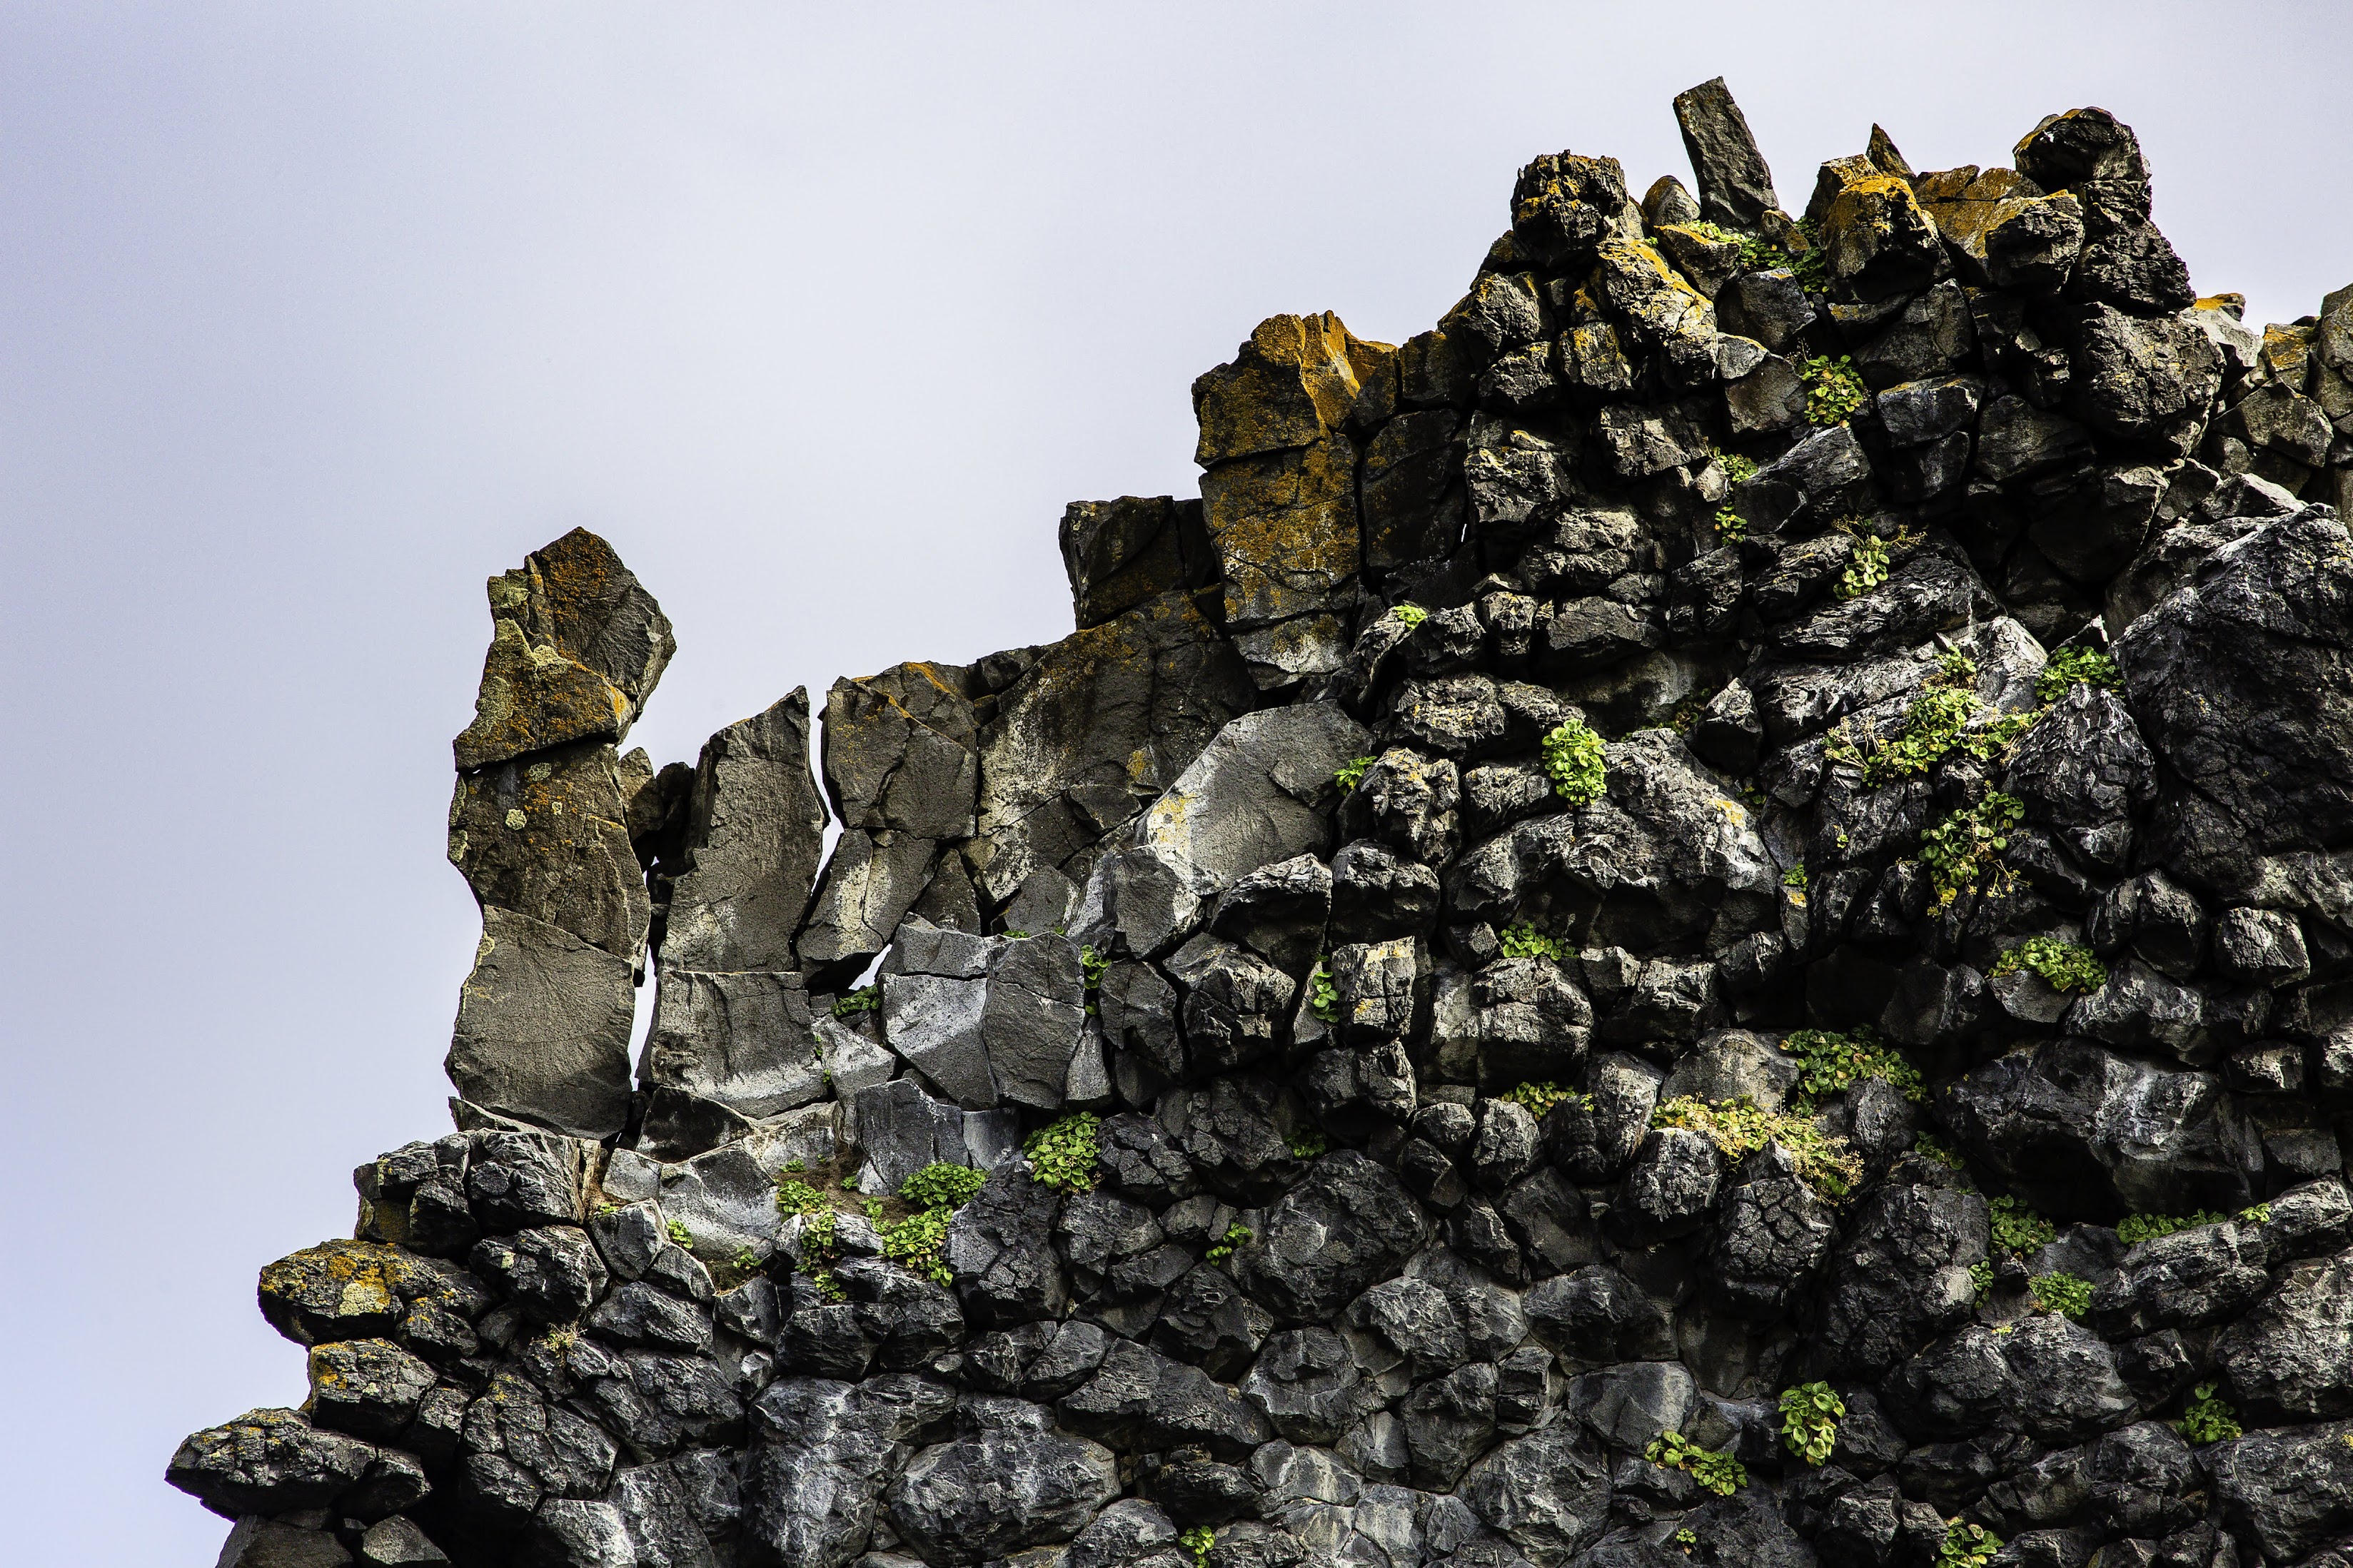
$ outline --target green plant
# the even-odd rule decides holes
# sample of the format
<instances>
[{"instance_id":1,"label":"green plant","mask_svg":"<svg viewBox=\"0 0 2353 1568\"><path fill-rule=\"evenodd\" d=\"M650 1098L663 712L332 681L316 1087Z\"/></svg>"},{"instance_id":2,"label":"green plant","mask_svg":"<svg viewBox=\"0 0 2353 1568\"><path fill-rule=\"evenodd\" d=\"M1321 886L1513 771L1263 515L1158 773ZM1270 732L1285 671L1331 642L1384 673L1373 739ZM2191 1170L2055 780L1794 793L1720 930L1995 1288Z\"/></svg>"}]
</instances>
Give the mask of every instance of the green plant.
<instances>
[{"instance_id":1,"label":"green plant","mask_svg":"<svg viewBox=\"0 0 2353 1568\"><path fill-rule=\"evenodd\" d=\"M820 1298L829 1302L838 1303L848 1300L847 1290L831 1268L821 1268L809 1271L807 1277Z\"/></svg>"},{"instance_id":2,"label":"green plant","mask_svg":"<svg viewBox=\"0 0 2353 1568\"><path fill-rule=\"evenodd\" d=\"M842 1176L839 1184L841 1190L848 1191L856 1191L858 1184L856 1176L851 1174Z\"/></svg>"},{"instance_id":3,"label":"green plant","mask_svg":"<svg viewBox=\"0 0 2353 1568\"><path fill-rule=\"evenodd\" d=\"M1035 1181L1068 1194L1092 1191L1097 1180L1096 1165L1100 1151L1100 1121L1094 1114L1082 1111L1067 1115L1030 1134L1022 1146Z\"/></svg>"},{"instance_id":4,"label":"green plant","mask_svg":"<svg viewBox=\"0 0 2353 1568\"><path fill-rule=\"evenodd\" d=\"M2055 1237L2054 1225L2014 1197L2005 1195L1993 1198L1989 1203L1989 1231L1993 1246L2021 1257L2038 1251Z\"/></svg>"},{"instance_id":5,"label":"green plant","mask_svg":"<svg viewBox=\"0 0 2353 1568\"><path fill-rule=\"evenodd\" d=\"M1845 1091L1861 1079L1876 1078L1885 1080L1914 1103L1924 1103L1927 1095L1922 1076L1898 1051L1881 1042L1868 1027L1859 1027L1850 1035L1818 1029L1798 1030L1783 1037L1779 1048L1799 1059L1801 1092L1812 1099Z\"/></svg>"},{"instance_id":6,"label":"green plant","mask_svg":"<svg viewBox=\"0 0 2353 1568\"><path fill-rule=\"evenodd\" d=\"M1030 939L1031 933L1024 930L1008 927L997 934L1009 941L1025 941Z\"/></svg>"},{"instance_id":7,"label":"green plant","mask_svg":"<svg viewBox=\"0 0 2353 1568\"><path fill-rule=\"evenodd\" d=\"M678 1246L691 1249L693 1245L693 1238L682 1221L673 1218L667 1221L666 1231L670 1240Z\"/></svg>"},{"instance_id":8,"label":"green plant","mask_svg":"<svg viewBox=\"0 0 2353 1568\"><path fill-rule=\"evenodd\" d=\"M1091 993L1098 990L1110 966L1110 960L1100 953L1090 944L1082 946L1080 954L1084 989Z\"/></svg>"},{"instance_id":9,"label":"green plant","mask_svg":"<svg viewBox=\"0 0 2353 1568\"><path fill-rule=\"evenodd\" d=\"M1884 584L1889 577L1890 563L1888 543L1874 534L1860 531L1855 537L1854 551L1849 565L1842 573L1833 590L1835 597L1841 601L1851 601Z\"/></svg>"},{"instance_id":10,"label":"green plant","mask_svg":"<svg viewBox=\"0 0 2353 1568\"><path fill-rule=\"evenodd\" d=\"M761 1260L749 1246L738 1249L730 1261L732 1267L740 1274L748 1275L759 1269Z\"/></svg>"},{"instance_id":11,"label":"green plant","mask_svg":"<svg viewBox=\"0 0 2353 1568\"><path fill-rule=\"evenodd\" d=\"M776 1204L780 1216L786 1217L798 1214L815 1214L828 1207L826 1198L810 1184L797 1179L785 1179L778 1182Z\"/></svg>"},{"instance_id":12,"label":"green plant","mask_svg":"<svg viewBox=\"0 0 2353 1568\"><path fill-rule=\"evenodd\" d=\"M805 1220L800 1235L800 1260L803 1268L813 1274L829 1269L829 1266L839 1260L839 1249L837 1212L828 1209L811 1215Z\"/></svg>"},{"instance_id":13,"label":"green plant","mask_svg":"<svg viewBox=\"0 0 2353 1568\"><path fill-rule=\"evenodd\" d=\"M783 1169L787 1172L796 1173L805 1172L807 1168L805 1160L798 1158L795 1158L786 1162Z\"/></svg>"},{"instance_id":14,"label":"green plant","mask_svg":"<svg viewBox=\"0 0 2353 1568\"><path fill-rule=\"evenodd\" d=\"M1645 1449L1644 1458L1661 1468L1681 1469L1690 1474L1704 1489L1727 1497L1748 1481L1745 1468L1730 1453L1706 1449L1690 1442L1679 1433L1670 1430L1652 1439Z\"/></svg>"},{"instance_id":15,"label":"green plant","mask_svg":"<svg viewBox=\"0 0 2353 1568\"><path fill-rule=\"evenodd\" d=\"M1802 890L1810 886L1809 869L1801 863L1785 869L1781 878L1782 885Z\"/></svg>"},{"instance_id":16,"label":"green plant","mask_svg":"<svg viewBox=\"0 0 2353 1568\"><path fill-rule=\"evenodd\" d=\"M1842 355L1834 360L1823 354L1806 358L1799 364L1799 375L1808 391L1808 421L1820 427L1844 424L1862 407L1868 395L1850 356Z\"/></svg>"},{"instance_id":17,"label":"green plant","mask_svg":"<svg viewBox=\"0 0 2353 1568\"><path fill-rule=\"evenodd\" d=\"M1957 1519L1949 1521L1947 1532L1938 1550L1936 1568L1983 1568L2002 1547L2002 1540L1978 1524L1963 1522Z\"/></svg>"},{"instance_id":18,"label":"green plant","mask_svg":"<svg viewBox=\"0 0 2353 1568\"><path fill-rule=\"evenodd\" d=\"M2082 683L2112 689L2121 686L2121 672L2112 658L2105 650L2086 647L2064 647L2051 656L2036 682L2037 698L2046 704L2057 700L2072 684Z\"/></svg>"},{"instance_id":19,"label":"green plant","mask_svg":"<svg viewBox=\"0 0 2353 1568\"><path fill-rule=\"evenodd\" d=\"M1219 1239L1207 1249L1205 1256L1209 1264L1220 1263L1239 1247L1251 1240L1254 1235L1249 1228L1234 1222L1229 1226Z\"/></svg>"},{"instance_id":20,"label":"green plant","mask_svg":"<svg viewBox=\"0 0 2353 1568\"><path fill-rule=\"evenodd\" d=\"M2025 969L2042 978L2053 990L2091 993L2105 985L2108 977L2106 969L2088 946L2064 942L2048 936L2031 936L2000 955L1989 973L1996 978Z\"/></svg>"},{"instance_id":21,"label":"green plant","mask_svg":"<svg viewBox=\"0 0 2353 1568\"><path fill-rule=\"evenodd\" d=\"M1651 1123L1653 1128L1677 1127L1703 1132L1728 1160L1738 1160L1772 1143L1778 1143L1792 1158L1799 1178L1822 1197L1836 1202L1850 1194L1862 1178L1862 1164L1841 1138L1823 1134L1808 1116L1764 1110L1746 1095L1715 1105L1685 1095L1672 1099L1654 1110Z\"/></svg>"},{"instance_id":22,"label":"green plant","mask_svg":"<svg viewBox=\"0 0 2353 1568\"><path fill-rule=\"evenodd\" d=\"M2093 1287L2089 1280L2068 1272L2052 1272L2030 1279L2029 1289L2039 1310L2080 1321L2090 1307Z\"/></svg>"},{"instance_id":23,"label":"green plant","mask_svg":"<svg viewBox=\"0 0 2353 1568\"><path fill-rule=\"evenodd\" d=\"M1916 1137L1913 1148L1915 1153L1941 1164L1953 1171L1959 1172L1965 1170L1965 1163L1958 1153L1929 1134L1923 1132Z\"/></svg>"},{"instance_id":24,"label":"green plant","mask_svg":"<svg viewBox=\"0 0 2353 1568\"><path fill-rule=\"evenodd\" d=\"M1725 452L1711 444L1710 452L1715 462L1729 482L1736 484L1754 477L1757 470L1757 465L1751 458L1736 454Z\"/></svg>"},{"instance_id":25,"label":"green plant","mask_svg":"<svg viewBox=\"0 0 2353 1568\"><path fill-rule=\"evenodd\" d=\"M1928 678L1927 684L1959 689L1974 689L1978 679L1978 668L1973 658L1960 649L1949 649L1938 654L1936 673Z\"/></svg>"},{"instance_id":26,"label":"green plant","mask_svg":"<svg viewBox=\"0 0 2353 1568\"><path fill-rule=\"evenodd\" d=\"M1291 1132L1286 1139L1287 1147L1293 1156L1300 1159L1314 1159L1327 1152L1330 1147L1328 1138L1321 1130L1314 1127L1305 1127Z\"/></svg>"},{"instance_id":27,"label":"green plant","mask_svg":"<svg viewBox=\"0 0 2353 1568\"><path fill-rule=\"evenodd\" d=\"M2198 1211L2187 1215L2176 1216L2142 1213L2128 1215L2117 1224L2116 1232L2120 1242L2128 1247L2202 1226L2223 1223L2226 1216L2218 1213Z\"/></svg>"},{"instance_id":28,"label":"green plant","mask_svg":"<svg viewBox=\"0 0 2353 1568\"><path fill-rule=\"evenodd\" d=\"M886 1208L881 1199L871 1196L863 1202L862 1209L869 1221L879 1226L883 1220Z\"/></svg>"},{"instance_id":29,"label":"green plant","mask_svg":"<svg viewBox=\"0 0 2353 1568\"><path fill-rule=\"evenodd\" d=\"M2237 1217L2242 1223L2263 1224L2269 1223L2273 1217L2270 1205L2264 1201L2241 1210Z\"/></svg>"},{"instance_id":30,"label":"green plant","mask_svg":"<svg viewBox=\"0 0 2353 1568\"><path fill-rule=\"evenodd\" d=\"M944 1261L943 1251L952 1210L945 1207L929 1207L879 1228L883 1257L938 1286L952 1285L953 1274Z\"/></svg>"},{"instance_id":31,"label":"green plant","mask_svg":"<svg viewBox=\"0 0 2353 1568\"><path fill-rule=\"evenodd\" d=\"M1968 1272L1973 1289L1973 1299L1980 1302L1991 1291L1993 1280L1993 1265L1989 1261L1981 1260L1969 1266Z\"/></svg>"},{"instance_id":32,"label":"green plant","mask_svg":"<svg viewBox=\"0 0 2353 1568\"><path fill-rule=\"evenodd\" d=\"M1310 981L1309 1012L1315 1017L1326 1023L1335 1023L1338 1017L1339 1000L1336 985L1329 971L1326 960L1319 956Z\"/></svg>"},{"instance_id":33,"label":"green plant","mask_svg":"<svg viewBox=\"0 0 2353 1568\"><path fill-rule=\"evenodd\" d=\"M1204 1568L1215 1540L1215 1531L1207 1525L1195 1525L1179 1533L1176 1543L1193 1557L1198 1568Z\"/></svg>"},{"instance_id":34,"label":"green plant","mask_svg":"<svg viewBox=\"0 0 2353 1568\"><path fill-rule=\"evenodd\" d=\"M1392 606L1388 612L1388 616L1400 622L1409 628L1417 627L1426 620L1428 616L1427 610L1416 605L1407 602Z\"/></svg>"},{"instance_id":35,"label":"green plant","mask_svg":"<svg viewBox=\"0 0 2353 1568\"><path fill-rule=\"evenodd\" d=\"M1354 757L1335 771L1334 778L1345 793L1352 793L1361 783L1366 773L1377 759L1373 755Z\"/></svg>"},{"instance_id":36,"label":"green plant","mask_svg":"<svg viewBox=\"0 0 2353 1568\"><path fill-rule=\"evenodd\" d=\"M1697 1537L1694 1531L1688 1528L1679 1528L1672 1538L1675 1544L1688 1552L1697 1542Z\"/></svg>"},{"instance_id":37,"label":"green plant","mask_svg":"<svg viewBox=\"0 0 2353 1568\"><path fill-rule=\"evenodd\" d=\"M1524 921L1505 926L1499 933L1499 941L1504 956L1510 959L1545 958L1560 963L1566 956L1562 944L1556 939L1541 931L1531 923Z\"/></svg>"},{"instance_id":38,"label":"green plant","mask_svg":"<svg viewBox=\"0 0 2353 1568\"><path fill-rule=\"evenodd\" d=\"M1731 506L1719 507L1714 515L1714 526L1720 539L1729 542L1736 542L1746 538L1749 526L1746 518Z\"/></svg>"},{"instance_id":39,"label":"green plant","mask_svg":"<svg viewBox=\"0 0 2353 1568\"><path fill-rule=\"evenodd\" d=\"M1801 218L1793 226L1806 247L1788 256L1788 264L1799 282L1810 292L1820 292L1826 284L1828 256L1816 222Z\"/></svg>"},{"instance_id":40,"label":"green plant","mask_svg":"<svg viewBox=\"0 0 2353 1568\"><path fill-rule=\"evenodd\" d=\"M1985 762L2004 754L2039 717L2039 712L1996 718L1969 688L1930 682L1929 689L1908 707L1900 729L1892 738L1864 731L1871 747L1867 754L1844 719L1825 737L1825 755L1862 769L1866 788L1877 789L1902 778L1925 773L1937 762L1956 750Z\"/></svg>"},{"instance_id":41,"label":"green plant","mask_svg":"<svg viewBox=\"0 0 2353 1568\"><path fill-rule=\"evenodd\" d=\"M2217 1384L2206 1383L2195 1386L2181 1420L2172 1424L2188 1442L2201 1445L2235 1438L2244 1434L2233 1407L2216 1396Z\"/></svg>"},{"instance_id":42,"label":"green plant","mask_svg":"<svg viewBox=\"0 0 2353 1568\"><path fill-rule=\"evenodd\" d=\"M602 1217L618 1212L618 1206L608 1201L599 1203L594 1212L596 1217Z\"/></svg>"},{"instance_id":43,"label":"green plant","mask_svg":"<svg viewBox=\"0 0 2353 1568\"><path fill-rule=\"evenodd\" d=\"M1778 1408L1782 1417L1782 1437L1788 1450L1813 1467L1828 1462L1835 1446L1838 1420L1847 1413L1842 1401L1825 1382L1811 1382L1786 1390L1779 1395Z\"/></svg>"},{"instance_id":44,"label":"green plant","mask_svg":"<svg viewBox=\"0 0 2353 1568\"><path fill-rule=\"evenodd\" d=\"M967 1166L934 1162L908 1175L900 1185L897 1195L916 1208L957 1209L981 1189L987 1179L984 1172Z\"/></svg>"},{"instance_id":45,"label":"green plant","mask_svg":"<svg viewBox=\"0 0 2353 1568\"><path fill-rule=\"evenodd\" d=\"M1589 1110L1593 1105L1592 1095L1564 1088L1556 1083L1524 1082L1504 1092L1496 1098L1520 1105L1539 1121L1554 1106L1573 1100Z\"/></svg>"},{"instance_id":46,"label":"green plant","mask_svg":"<svg viewBox=\"0 0 2353 1568\"><path fill-rule=\"evenodd\" d=\"M1920 858L1927 866L1940 905L1950 905L1961 892L1972 889L1996 868L1996 858L2009 847L2009 833L2023 820L2023 804L2016 797L2000 791L1989 791L1978 803L1957 810L1922 833Z\"/></svg>"},{"instance_id":47,"label":"green plant","mask_svg":"<svg viewBox=\"0 0 2353 1568\"><path fill-rule=\"evenodd\" d=\"M1562 722L1544 737L1540 744L1544 770L1552 782L1556 795L1572 805L1584 805L1595 799L1601 792L1607 775L1602 742L1580 719L1572 717Z\"/></svg>"},{"instance_id":48,"label":"green plant","mask_svg":"<svg viewBox=\"0 0 2353 1568\"><path fill-rule=\"evenodd\" d=\"M866 985L837 998L829 1009L831 1016L837 1018L846 1017L859 1013L877 1010L881 1003L881 993L879 985Z\"/></svg>"}]
</instances>

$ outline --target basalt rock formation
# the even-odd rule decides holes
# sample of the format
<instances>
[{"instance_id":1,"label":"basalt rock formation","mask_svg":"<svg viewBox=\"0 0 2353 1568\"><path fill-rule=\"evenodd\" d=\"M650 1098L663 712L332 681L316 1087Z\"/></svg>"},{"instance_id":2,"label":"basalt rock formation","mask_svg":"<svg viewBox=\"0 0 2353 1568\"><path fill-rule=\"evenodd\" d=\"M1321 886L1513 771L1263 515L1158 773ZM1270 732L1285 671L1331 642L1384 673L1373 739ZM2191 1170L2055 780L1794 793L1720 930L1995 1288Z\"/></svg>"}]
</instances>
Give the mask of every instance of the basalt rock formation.
<instances>
[{"instance_id":1,"label":"basalt rock formation","mask_svg":"<svg viewBox=\"0 0 2353 1568\"><path fill-rule=\"evenodd\" d=\"M1634 201L1616 161L1566 153L1530 162L1469 292L1433 330L1391 348L1324 316L1271 318L1196 385L1200 495L1073 504L1060 524L1078 630L966 666L913 663L784 699L666 767L620 747L674 646L656 602L597 538L575 531L490 584L494 631L474 721L458 739L448 850L484 912L448 1058L458 1131L361 1165L357 1229L264 1269L261 1310L308 1353L311 1396L189 1437L169 1479L237 1523L222 1563L787 1568L1891 1568L2353 1563L2353 1222L2342 1121L2353 1102L2353 288L2258 335L2230 295L2200 298L2151 216L2150 174L2130 130L2097 108L2046 119L2000 167L1915 173L1884 133L1824 167L1795 218L1720 80L1677 100L1698 194L1667 177ZM628 1061L638 988L651 978L650 1033Z\"/></svg>"}]
</instances>

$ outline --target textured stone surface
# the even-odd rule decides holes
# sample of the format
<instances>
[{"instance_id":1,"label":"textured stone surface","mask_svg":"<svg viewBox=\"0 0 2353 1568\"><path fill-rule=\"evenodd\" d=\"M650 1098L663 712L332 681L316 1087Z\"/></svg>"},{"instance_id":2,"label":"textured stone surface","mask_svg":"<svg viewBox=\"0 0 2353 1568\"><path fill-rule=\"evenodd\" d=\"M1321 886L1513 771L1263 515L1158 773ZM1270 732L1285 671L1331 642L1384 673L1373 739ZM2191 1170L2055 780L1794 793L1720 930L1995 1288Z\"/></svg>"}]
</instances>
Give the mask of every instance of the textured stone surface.
<instances>
[{"instance_id":1,"label":"textured stone surface","mask_svg":"<svg viewBox=\"0 0 2353 1568\"><path fill-rule=\"evenodd\" d=\"M1195 386L1202 495L1074 503L1058 532L1079 629L1057 642L834 682L812 777L802 693L714 735L694 765L616 751L671 651L668 624L600 541L571 534L493 584L494 637L449 824L486 929L449 1058L459 1131L361 1164L354 1234L264 1269L259 1307L307 1355L310 1397L190 1437L168 1479L235 1523L226 1563L701 1568L1922 1568L1943 1560L2052 1568L2337 1564L2353 1532L2353 1220L2338 1123L2353 1088L2353 778L2346 761L2353 289L2259 333L2231 295L2195 300L2130 130L2096 108L2048 118L1999 167L1915 172L1884 132L1821 165L1799 225L1721 79L1677 100L1697 193L1573 151L1532 159L1463 299L1395 351L1321 315L1272 317ZM1817 1465L1785 1442L1780 1399L1819 1382L1844 1406Z\"/></svg>"}]
</instances>

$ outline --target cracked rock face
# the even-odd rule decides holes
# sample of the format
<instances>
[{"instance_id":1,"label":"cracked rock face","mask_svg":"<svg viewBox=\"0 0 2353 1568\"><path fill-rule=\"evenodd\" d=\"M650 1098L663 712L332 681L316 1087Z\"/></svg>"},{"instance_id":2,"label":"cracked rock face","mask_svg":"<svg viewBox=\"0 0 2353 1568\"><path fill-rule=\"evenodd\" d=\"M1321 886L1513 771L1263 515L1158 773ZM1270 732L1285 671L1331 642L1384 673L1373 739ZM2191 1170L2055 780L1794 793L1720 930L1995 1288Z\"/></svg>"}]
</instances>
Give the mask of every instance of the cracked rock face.
<instances>
[{"instance_id":1,"label":"cracked rock face","mask_svg":"<svg viewBox=\"0 0 2353 1568\"><path fill-rule=\"evenodd\" d=\"M2353 288L2259 335L2226 294L2200 300L2154 221L2150 171L2128 126L2087 108L2035 125L2003 167L1914 171L1884 132L1821 168L1797 219L1721 79L1675 100L1694 189L1572 152L1529 162L1466 297L1403 345L1365 342L1330 314L1272 317L1194 385L1201 495L1073 502L1058 529L1078 630L1050 644L836 680L817 724L798 690L664 766L623 744L675 647L659 607L599 539L575 531L490 583L494 630L449 811L449 851L484 920L447 1057L457 1130L362 1164L356 1231L265 1268L258 1305L304 1356L309 1396L191 1436L166 1479L234 1523L222 1563L729 1568L1659 1568L2340 1564L2353 1560L2353 1210L2339 1131L2353 1089Z\"/></svg>"}]
</instances>

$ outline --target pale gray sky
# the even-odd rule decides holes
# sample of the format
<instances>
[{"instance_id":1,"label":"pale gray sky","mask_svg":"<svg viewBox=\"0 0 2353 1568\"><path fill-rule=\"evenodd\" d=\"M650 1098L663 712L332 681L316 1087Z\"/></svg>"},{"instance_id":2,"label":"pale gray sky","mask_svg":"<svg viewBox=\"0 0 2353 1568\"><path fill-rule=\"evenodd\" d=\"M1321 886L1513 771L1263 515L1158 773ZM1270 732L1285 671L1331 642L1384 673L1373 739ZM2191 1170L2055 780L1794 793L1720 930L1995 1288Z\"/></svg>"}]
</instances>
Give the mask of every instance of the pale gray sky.
<instances>
[{"instance_id":1,"label":"pale gray sky","mask_svg":"<svg viewBox=\"0 0 2353 1568\"><path fill-rule=\"evenodd\" d=\"M1919 168L1998 163L2042 113L2096 102L2137 126L2157 171L2157 216L2205 290L2243 290L2253 321L2301 315L2353 277L2353 102L2342 87L2353 39L2342 5L921 5L0 1L0 591L5 591L7 901L8 1264L0 1269L0 1556L29 1563L208 1564L225 1528L159 1479L185 1431L302 1394L301 1357L254 1312L255 1270L351 1225L353 1164L446 1124L439 1062L477 924L463 882L440 859L451 735L465 723L487 630L481 580L576 523L608 536L675 618L682 647L637 736L661 763L786 690L916 656L961 659L1069 629L1052 525L1068 500L1191 489L1189 384L1271 311L1335 309L1360 335L1397 341L1433 322L1504 226L1514 168L1559 148L1619 155L1636 188L1684 166L1668 101L1683 87L1725 73L1796 207L1823 157L1859 151L1875 118Z\"/></svg>"}]
</instances>

